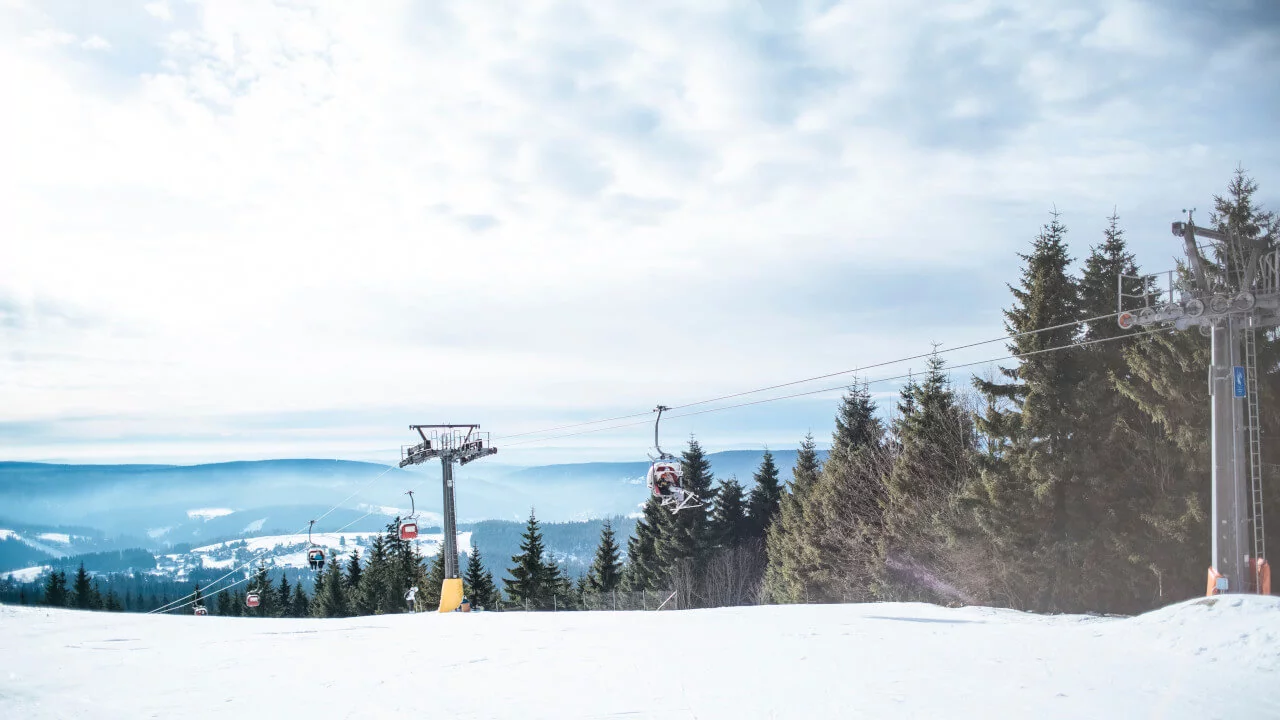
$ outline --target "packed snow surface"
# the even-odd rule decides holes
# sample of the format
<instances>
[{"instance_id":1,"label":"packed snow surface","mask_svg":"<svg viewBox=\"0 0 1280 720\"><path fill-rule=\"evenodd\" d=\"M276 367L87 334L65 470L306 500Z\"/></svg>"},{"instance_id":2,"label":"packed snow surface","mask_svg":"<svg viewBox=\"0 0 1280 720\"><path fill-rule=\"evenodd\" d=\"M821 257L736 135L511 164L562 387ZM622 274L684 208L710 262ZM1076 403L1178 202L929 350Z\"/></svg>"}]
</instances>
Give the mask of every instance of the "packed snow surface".
<instances>
[{"instance_id":1,"label":"packed snow surface","mask_svg":"<svg viewBox=\"0 0 1280 720\"><path fill-rule=\"evenodd\" d=\"M333 620L254 619L95 613L0 606L0 718L255 717L278 714L309 718L613 718L982 718L1280 718L1280 599L1244 596L1193 600L1133 619L1035 615L984 608L947 609L923 604L780 606L665 612L465 613L376 616Z\"/></svg>"},{"instance_id":2,"label":"packed snow surface","mask_svg":"<svg viewBox=\"0 0 1280 720\"><path fill-rule=\"evenodd\" d=\"M57 533L47 532L36 535L37 539L43 540L49 542L54 542L62 544L69 544L71 541L70 535L63 533Z\"/></svg>"}]
</instances>

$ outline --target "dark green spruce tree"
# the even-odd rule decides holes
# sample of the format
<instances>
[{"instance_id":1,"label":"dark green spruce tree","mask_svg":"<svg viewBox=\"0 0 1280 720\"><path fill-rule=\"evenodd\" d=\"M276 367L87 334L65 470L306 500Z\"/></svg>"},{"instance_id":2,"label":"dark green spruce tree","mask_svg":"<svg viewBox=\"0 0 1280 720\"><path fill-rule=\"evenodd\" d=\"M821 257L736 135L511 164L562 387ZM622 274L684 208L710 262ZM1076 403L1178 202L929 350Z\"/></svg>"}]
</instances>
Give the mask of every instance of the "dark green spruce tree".
<instances>
[{"instance_id":1,"label":"dark green spruce tree","mask_svg":"<svg viewBox=\"0 0 1280 720\"><path fill-rule=\"evenodd\" d=\"M473 545L468 557L464 578L464 582L468 598L474 608L493 609L497 608L501 600L492 575L485 567L479 549Z\"/></svg>"},{"instance_id":2,"label":"dark green spruce tree","mask_svg":"<svg viewBox=\"0 0 1280 720\"><path fill-rule=\"evenodd\" d=\"M233 614L232 605L234 598L229 592L222 592L218 594L216 605L216 613L220 616L230 616Z\"/></svg>"},{"instance_id":3,"label":"dark green spruce tree","mask_svg":"<svg viewBox=\"0 0 1280 720\"><path fill-rule=\"evenodd\" d=\"M310 600L303 589L301 581L293 586L293 593L289 603L288 616L295 618L301 618L310 616Z\"/></svg>"},{"instance_id":4,"label":"dark green spruce tree","mask_svg":"<svg viewBox=\"0 0 1280 720\"><path fill-rule=\"evenodd\" d=\"M883 519L886 442L884 426L876 416L876 407L866 386L853 385L843 398L836 416L831 450L815 483L795 496L799 507L774 523L777 531L769 533L764 595L770 602L838 602L869 598L870 568Z\"/></svg>"},{"instance_id":5,"label":"dark green spruce tree","mask_svg":"<svg viewBox=\"0 0 1280 720\"><path fill-rule=\"evenodd\" d=\"M387 589L389 584L387 576L390 572L386 544L382 535L375 535L359 580L358 601L357 606L367 611L367 614L378 614L397 611L388 609L394 605L403 606L402 598L389 598ZM315 592L318 597L321 592L317 587Z\"/></svg>"},{"instance_id":6,"label":"dark green spruce tree","mask_svg":"<svg viewBox=\"0 0 1280 720\"><path fill-rule=\"evenodd\" d=\"M1013 337L1008 350L1021 357L1016 366L999 369L1006 382L995 382L974 378L977 389L1005 403L992 417L978 417L978 431L998 437L1004 453L982 471L981 482L974 485L976 515L979 527L999 563L989 568L991 587L1000 589L1001 596L991 600L1011 607L1052 611L1081 610L1071 592L1081 560L1081 549L1074 541L1075 529L1089 521L1080 500L1078 466L1080 447L1071 440L1083 421L1075 398L1083 372L1080 350L1060 349L1078 340L1080 313L1079 287L1067 270L1072 261L1066 242L1066 229L1055 212L1022 258L1024 264L1020 284L1010 287L1015 302L1004 312L1006 331Z\"/></svg>"},{"instance_id":7,"label":"dark green spruce tree","mask_svg":"<svg viewBox=\"0 0 1280 720\"><path fill-rule=\"evenodd\" d=\"M362 574L361 560L358 548L353 548L347 562L344 583L352 615L360 616L373 614L375 605L371 603L362 586Z\"/></svg>"},{"instance_id":8,"label":"dark green spruce tree","mask_svg":"<svg viewBox=\"0 0 1280 720\"><path fill-rule=\"evenodd\" d=\"M610 593L617 589L621 581L621 550L617 543L611 521L606 519L603 524L600 541L592 564L586 576L585 585L585 591L592 593Z\"/></svg>"},{"instance_id":9,"label":"dark green spruce tree","mask_svg":"<svg viewBox=\"0 0 1280 720\"><path fill-rule=\"evenodd\" d=\"M745 540L751 537L754 529L747 515L747 502L742 485L734 477L721 482L717 490L717 498L712 515L713 532L716 544L722 548L737 548Z\"/></svg>"},{"instance_id":10,"label":"dark green spruce tree","mask_svg":"<svg viewBox=\"0 0 1280 720\"><path fill-rule=\"evenodd\" d=\"M656 540L661 523L665 522L668 511L662 507L656 498L650 496L643 507L642 517L638 519L632 537L628 539L627 561L623 567L622 578L622 585L626 590L635 592L668 588L668 576L657 555Z\"/></svg>"},{"instance_id":11,"label":"dark green spruce tree","mask_svg":"<svg viewBox=\"0 0 1280 720\"><path fill-rule=\"evenodd\" d=\"M44 589L43 604L55 607L66 607L70 605L70 597L68 592L66 575L64 571L56 570L49 573Z\"/></svg>"},{"instance_id":12,"label":"dark green spruce tree","mask_svg":"<svg viewBox=\"0 0 1280 720\"><path fill-rule=\"evenodd\" d=\"M416 597L416 601L419 608L438 607L440 602L443 589L443 583L446 575L443 552L438 552L432 557L424 584L419 586L419 593Z\"/></svg>"},{"instance_id":13,"label":"dark green spruce tree","mask_svg":"<svg viewBox=\"0 0 1280 720\"><path fill-rule=\"evenodd\" d=\"M773 455L766 449L759 467L753 475L754 486L750 492L747 503L747 512L751 537L763 541L768 527L777 514L783 492L783 488L779 477L779 471L775 463Z\"/></svg>"},{"instance_id":14,"label":"dark green spruce tree","mask_svg":"<svg viewBox=\"0 0 1280 720\"><path fill-rule=\"evenodd\" d=\"M329 618L346 617L350 615L350 607L340 565L336 562L327 564L322 573L312 611L314 617Z\"/></svg>"},{"instance_id":15,"label":"dark green spruce tree","mask_svg":"<svg viewBox=\"0 0 1280 720\"><path fill-rule=\"evenodd\" d=\"M667 512L661 515L656 527L657 532L654 545L658 561L679 594L679 607L686 608L700 606L705 595L701 586L707 563L717 546L714 526L709 515L715 501L714 478L709 460L697 440L691 437L681 459L683 475L682 482L685 491L693 494L702 500L703 505L687 507L676 513Z\"/></svg>"},{"instance_id":16,"label":"dark green spruce tree","mask_svg":"<svg viewBox=\"0 0 1280 720\"><path fill-rule=\"evenodd\" d=\"M277 603L276 610L274 616L279 617L288 617L290 614L292 598L291 586L287 579L286 573L282 572L280 582L275 592Z\"/></svg>"},{"instance_id":17,"label":"dark green spruce tree","mask_svg":"<svg viewBox=\"0 0 1280 720\"><path fill-rule=\"evenodd\" d=\"M77 571L74 581L72 599L72 606L76 608L85 610L93 608L93 589L91 581L83 563L81 563Z\"/></svg>"},{"instance_id":18,"label":"dark green spruce tree","mask_svg":"<svg viewBox=\"0 0 1280 720\"><path fill-rule=\"evenodd\" d=\"M508 569L509 577L503 579L505 590L512 602L534 608L550 607L552 594L558 590L559 582L558 568L547 562L545 545L536 515L532 509L520 546L521 553L511 558L513 566Z\"/></svg>"}]
</instances>

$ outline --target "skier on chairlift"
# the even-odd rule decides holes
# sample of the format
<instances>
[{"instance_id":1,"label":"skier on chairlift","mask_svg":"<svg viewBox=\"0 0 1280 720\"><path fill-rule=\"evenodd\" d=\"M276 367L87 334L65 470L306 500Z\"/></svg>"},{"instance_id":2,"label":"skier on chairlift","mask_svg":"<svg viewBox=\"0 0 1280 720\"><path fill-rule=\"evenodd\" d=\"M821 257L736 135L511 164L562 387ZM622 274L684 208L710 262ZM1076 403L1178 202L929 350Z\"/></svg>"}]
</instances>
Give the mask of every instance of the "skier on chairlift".
<instances>
[{"instance_id":1,"label":"skier on chairlift","mask_svg":"<svg viewBox=\"0 0 1280 720\"><path fill-rule=\"evenodd\" d=\"M654 429L655 447L659 457L654 458L647 475L647 485L663 506L671 509L673 513L689 507L700 507L703 503L692 493L686 492L683 486L683 472L679 459L662 450L659 443L659 429L662 413L669 408L659 405L655 410L658 414Z\"/></svg>"}]
</instances>

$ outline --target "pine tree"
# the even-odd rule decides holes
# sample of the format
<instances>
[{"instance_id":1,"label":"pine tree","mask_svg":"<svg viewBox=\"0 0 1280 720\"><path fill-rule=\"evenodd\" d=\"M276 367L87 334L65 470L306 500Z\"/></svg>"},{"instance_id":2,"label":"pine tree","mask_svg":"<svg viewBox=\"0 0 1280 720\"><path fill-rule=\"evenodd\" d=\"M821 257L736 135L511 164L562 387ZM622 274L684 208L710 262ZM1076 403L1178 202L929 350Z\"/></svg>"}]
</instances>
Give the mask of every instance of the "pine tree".
<instances>
[{"instance_id":1,"label":"pine tree","mask_svg":"<svg viewBox=\"0 0 1280 720\"><path fill-rule=\"evenodd\" d=\"M288 617L291 610L292 595L290 585L287 579L287 575L282 571L280 582L276 591L277 606L275 610L274 616L279 617Z\"/></svg>"},{"instance_id":2,"label":"pine tree","mask_svg":"<svg viewBox=\"0 0 1280 720\"><path fill-rule=\"evenodd\" d=\"M232 606L234 599L230 593L226 592L222 592L217 595L216 612L219 616L230 616L234 614Z\"/></svg>"},{"instance_id":3,"label":"pine tree","mask_svg":"<svg viewBox=\"0 0 1280 720\"><path fill-rule=\"evenodd\" d=\"M512 557L513 566L508 569L509 578L503 579L506 592L513 602L521 604L528 603L531 608L551 604L551 596L558 584L558 572L546 562L546 552L536 515L532 509L520 546L521 553Z\"/></svg>"},{"instance_id":4,"label":"pine tree","mask_svg":"<svg viewBox=\"0 0 1280 720\"><path fill-rule=\"evenodd\" d=\"M67 587L67 579L64 571L52 570L46 581L44 592L44 604L55 607L68 607L71 599L68 594Z\"/></svg>"},{"instance_id":5,"label":"pine tree","mask_svg":"<svg viewBox=\"0 0 1280 720\"><path fill-rule=\"evenodd\" d=\"M822 469L812 433L807 433L799 447L791 481L779 504L778 517L766 532L766 554L769 559L765 571L762 597L768 602L797 602L804 599L803 591L797 582L808 550L801 539L800 529L806 525L804 510L808 495L818 482Z\"/></svg>"},{"instance_id":6,"label":"pine tree","mask_svg":"<svg viewBox=\"0 0 1280 720\"><path fill-rule=\"evenodd\" d=\"M113 589L109 588L104 600L103 606L106 611L113 612L119 612L123 611L123 607L118 596Z\"/></svg>"},{"instance_id":7,"label":"pine tree","mask_svg":"<svg viewBox=\"0 0 1280 720\"><path fill-rule=\"evenodd\" d=\"M621 572L620 549L616 541L611 521L606 519L603 524L600 541L592 564L586 576L585 588L588 592L597 593L606 593L614 591L621 582Z\"/></svg>"},{"instance_id":8,"label":"pine tree","mask_svg":"<svg viewBox=\"0 0 1280 720\"><path fill-rule=\"evenodd\" d=\"M353 615L361 616L373 614L375 606L370 600L362 587L363 571L361 560L358 548L353 548L346 567L346 573L344 579L345 587Z\"/></svg>"},{"instance_id":9,"label":"pine tree","mask_svg":"<svg viewBox=\"0 0 1280 720\"><path fill-rule=\"evenodd\" d=\"M798 450L796 462L792 474L793 478L789 489L794 494L801 494L816 483L821 473L821 463L818 457L816 446L812 433L808 433L801 442Z\"/></svg>"},{"instance_id":10,"label":"pine tree","mask_svg":"<svg viewBox=\"0 0 1280 720\"><path fill-rule=\"evenodd\" d=\"M298 618L308 617L310 611L310 601L302 587L302 582L294 584L292 597L289 604L288 616ZM349 593L349 587L343 589Z\"/></svg>"},{"instance_id":11,"label":"pine tree","mask_svg":"<svg viewBox=\"0 0 1280 720\"><path fill-rule=\"evenodd\" d=\"M259 599L259 605L255 608L246 608L245 615L255 617L271 617L277 614L278 606L265 563L259 565L259 567L249 585L249 592L257 592Z\"/></svg>"},{"instance_id":12,"label":"pine tree","mask_svg":"<svg viewBox=\"0 0 1280 720\"><path fill-rule=\"evenodd\" d=\"M340 564L335 562L327 564L318 588L312 613L315 617L328 618L347 617L349 613L349 606L341 571Z\"/></svg>"},{"instance_id":13,"label":"pine tree","mask_svg":"<svg viewBox=\"0 0 1280 720\"><path fill-rule=\"evenodd\" d=\"M105 603L103 595L102 595L99 582L95 580L92 585L90 601L90 609L96 610L100 610L104 609Z\"/></svg>"},{"instance_id":14,"label":"pine tree","mask_svg":"<svg viewBox=\"0 0 1280 720\"><path fill-rule=\"evenodd\" d=\"M734 477L721 482L717 491L717 499L712 515L712 522L717 544L721 547L736 547L753 534L754 528L749 522L747 515L747 504L741 484Z\"/></svg>"},{"instance_id":15,"label":"pine tree","mask_svg":"<svg viewBox=\"0 0 1280 720\"><path fill-rule=\"evenodd\" d=\"M715 529L708 513L715 501L714 478L709 461L697 440L691 437L681 459L683 475L682 482L685 489L703 500L707 505L686 508L676 513L665 513L657 520L654 547L659 563L679 593L680 607L696 607L702 594L700 584L708 560L716 547Z\"/></svg>"},{"instance_id":16,"label":"pine tree","mask_svg":"<svg viewBox=\"0 0 1280 720\"><path fill-rule=\"evenodd\" d=\"M1020 285L1010 287L1015 302L1005 313L1007 331L1014 337L1008 348L1014 353L1024 355L1016 368L1001 368L1006 384L974 379L978 389L1010 404L1007 409L996 411L994 427L988 418L979 418L979 430L1004 436L1001 441L1007 448L998 462L985 469L975 490L978 525L994 551L1001 555L1000 577L991 579L1008 594L1001 601L1015 606L1055 611L1071 609L1072 568L1079 567L1079 550L1071 541L1075 528L1088 521L1079 502L1078 445L1071 441L1081 422L1075 394L1082 377L1081 353L1077 350L1038 351L1064 347L1077 339L1080 301L1078 284L1066 272L1071 261L1065 241L1066 230L1056 213L1035 240L1030 254L1020 255L1025 264Z\"/></svg>"},{"instance_id":17,"label":"pine tree","mask_svg":"<svg viewBox=\"0 0 1280 720\"><path fill-rule=\"evenodd\" d=\"M124 611L129 612L134 611L134 599L131 590L127 590L124 597L123 606Z\"/></svg>"},{"instance_id":18,"label":"pine tree","mask_svg":"<svg viewBox=\"0 0 1280 720\"><path fill-rule=\"evenodd\" d=\"M925 377L907 384L901 392L897 418L893 424L895 444L885 484L885 493L882 503L883 521L870 568L872 580L869 590L877 599L943 602L955 599L955 590L939 595L939 583L921 581L925 572L936 578L954 556L954 531L945 518L954 515L957 497L978 475L977 439L969 410L961 406L946 375L940 355L930 356Z\"/></svg>"},{"instance_id":19,"label":"pine tree","mask_svg":"<svg viewBox=\"0 0 1280 720\"><path fill-rule=\"evenodd\" d=\"M768 530L765 596L772 602L844 601L867 598L875 545L883 520L886 443L884 427L875 414L876 407L867 388L854 385L842 399L836 417L831 450L816 481L794 494L794 501Z\"/></svg>"},{"instance_id":20,"label":"pine tree","mask_svg":"<svg viewBox=\"0 0 1280 720\"><path fill-rule=\"evenodd\" d=\"M81 563L75 577L73 588L72 606L78 609L91 609L93 605L93 590L90 578L86 571L83 563Z\"/></svg>"},{"instance_id":21,"label":"pine tree","mask_svg":"<svg viewBox=\"0 0 1280 720\"><path fill-rule=\"evenodd\" d=\"M651 496L643 507L642 517L638 519L633 536L628 541L627 561L623 568L622 579L623 587L630 591L654 590L667 587L668 576L657 555L656 544L659 524L663 522L668 511L661 506L657 498Z\"/></svg>"},{"instance_id":22,"label":"pine tree","mask_svg":"<svg viewBox=\"0 0 1280 720\"><path fill-rule=\"evenodd\" d=\"M492 574L484 567L480 552L473 544L468 560L464 577L467 595L473 607L487 609L496 608L500 600Z\"/></svg>"},{"instance_id":23,"label":"pine tree","mask_svg":"<svg viewBox=\"0 0 1280 720\"><path fill-rule=\"evenodd\" d=\"M763 540L768 526L773 520L778 510L783 490L773 455L766 448L759 468L753 476L754 484L747 501L747 514L750 521L749 526L751 537Z\"/></svg>"},{"instance_id":24,"label":"pine tree","mask_svg":"<svg viewBox=\"0 0 1280 720\"><path fill-rule=\"evenodd\" d=\"M417 551L412 541L399 538L400 518L396 517L388 526L384 540L387 549L388 571L386 578L387 584L382 607L382 612L404 612L408 609L403 598L409 587L417 585L420 589L427 583L427 574L422 562L423 558Z\"/></svg>"},{"instance_id":25,"label":"pine tree","mask_svg":"<svg viewBox=\"0 0 1280 720\"><path fill-rule=\"evenodd\" d=\"M438 552L432 559L423 585L419 586L420 593L415 597L418 607L422 608L439 607L446 573L443 552Z\"/></svg>"},{"instance_id":26,"label":"pine tree","mask_svg":"<svg viewBox=\"0 0 1280 720\"><path fill-rule=\"evenodd\" d=\"M387 596L389 565L385 542L382 534L374 537L366 563L361 571L359 597L357 605L367 613L378 614L399 611L392 608L393 600ZM403 604L399 597L393 599L398 607ZM316 596L320 596L320 591L317 587Z\"/></svg>"}]
</instances>

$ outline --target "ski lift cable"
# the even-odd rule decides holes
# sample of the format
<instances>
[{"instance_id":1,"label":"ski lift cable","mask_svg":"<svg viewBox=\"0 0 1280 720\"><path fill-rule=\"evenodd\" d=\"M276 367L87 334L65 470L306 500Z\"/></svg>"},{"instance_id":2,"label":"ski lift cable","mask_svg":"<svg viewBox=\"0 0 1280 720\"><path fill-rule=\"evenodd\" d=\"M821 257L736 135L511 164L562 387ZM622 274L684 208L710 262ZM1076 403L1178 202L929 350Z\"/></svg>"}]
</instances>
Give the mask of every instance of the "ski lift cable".
<instances>
[{"instance_id":1,"label":"ski lift cable","mask_svg":"<svg viewBox=\"0 0 1280 720\"><path fill-rule=\"evenodd\" d=\"M1090 318L1009 334L994 338L947 348L941 348L933 351L806 378L674 406L670 410L679 410L743 396L839 376L847 375L918 359L924 359L936 354L949 353L1014 339L1022 337L1115 318L1120 313L1111 313ZM652 411L563 425L545 429L522 432L498 437L493 440L510 445L525 444L530 441L511 443L505 441L514 438L544 434L572 428L651 416ZM599 431L649 424L644 421L602 428ZM575 433L551 439L586 433Z\"/></svg>"},{"instance_id":2,"label":"ski lift cable","mask_svg":"<svg viewBox=\"0 0 1280 720\"><path fill-rule=\"evenodd\" d=\"M252 577L246 577L228 585L215 589L214 586L232 574L246 567L270 558L274 558L292 552L291 550L278 550L272 553L264 549L263 553L218 579L210 583L208 587L202 589L202 598L211 598L249 581ZM195 604L194 592L186 596L147 613L166 613L184 609ZM323 533L319 535L333 535L340 534L348 528L375 513L377 508L370 510L360 517L333 531ZM419 486L413 486L412 491L416 492Z\"/></svg>"},{"instance_id":3,"label":"ski lift cable","mask_svg":"<svg viewBox=\"0 0 1280 720\"><path fill-rule=\"evenodd\" d=\"M1131 334L1072 343L1064 345L952 366L948 369L958 369L988 364L1013 359L1017 359L1050 352L1088 346L1123 339L1148 335L1161 331L1155 329ZM839 386L823 388L726 406L719 407L671 416L672 419L692 416L806 396L836 391L847 388L848 384ZM557 436L506 443L508 446L560 439L593 433L642 425L649 425L648 421L642 421L586 430ZM866 381L868 385L909 378L912 374L907 374Z\"/></svg>"},{"instance_id":4,"label":"ski lift cable","mask_svg":"<svg viewBox=\"0 0 1280 720\"><path fill-rule=\"evenodd\" d=\"M388 466L385 470L367 482L340 502L332 507L320 516L317 520L322 519L330 514L365 490L397 466ZM234 567L226 573L208 584L212 587L238 572L250 567L264 557L267 553L267 548L245 563ZM168 606L177 604L194 597L194 592L147 613L165 612ZM312 521L288 536L299 535L316 521Z\"/></svg>"},{"instance_id":5,"label":"ski lift cable","mask_svg":"<svg viewBox=\"0 0 1280 720\"><path fill-rule=\"evenodd\" d=\"M220 588L211 590L207 588L202 590L202 599L212 598L226 591L236 587L249 581L252 577L246 577ZM339 534L351 526L375 513L376 509L369 511L364 515L333 531L320 534L322 535L332 535ZM197 600L191 599L178 607L170 607L148 612L161 612L166 613L185 609L195 604ZM256 560L264 560L282 555L292 551L277 550L277 552L254 559ZM215 581L208 586L211 588L219 581ZM186 597L193 598L194 592Z\"/></svg>"},{"instance_id":6,"label":"ski lift cable","mask_svg":"<svg viewBox=\"0 0 1280 720\"><path fill-rule=\"evenodd\" d=\"M951 366L946 369L953 370L990 364L1012 359L1019 359L1044 353L1081 347L1128 338L1138 337L1159 332L1160 328L1141 332L1074 343L1067 345L1048 348ZM847 388L847 385L826 388L731 405L672 416L674 418L687 417L799 397L837 391ZM867 385L911 378L915 374L910 373L867 381Z\"/></svg>"},{"instance_id":7,"label":"ski lift cable","mask_svg":"<svg viewBox=\"0 0 1280 720\"><path fill-rule=\"evenodd\" d=\"M1118 313L1110 314L1007 335L990 339L882 362L842 371L779 384L763 388L730 394L710 399L674 406L670 409L677 410L697 406L757 393L829 378L856 373L908 361L927 358L933 355L958 351L995 343L1024 336L1057 330L1116 317Z\"/></svg>"},{"instance_id":8,"label":"ski lift cable","mask_svg":"<svg viewBox=\"0 0 1280 720\"><path fill-rule=\"evenodd\" d=\"M951 370L990 364L1006 360L1023 358L1053 352L1095 345L1120 340L1145 336L1167 331L1161 327L1136 333L1076 342L1063 345L951 366ZM744 407L845 389L847 385L837 386L763 399L672 416L673 418L688 417ZM508 444L516 445L575 436L640 425L648 425L648 420L577 432L551 438L539 438ZM194 592L164 607L153 610L147 613L170 612L187 608L197 603ZM247 577L217 589L204 589L201 599L213 598L226 591L248 582L251 578ZM865 381L867 385L911 378L913 374L907 374ZM339 533L375 512L372 510L337 530L322 534L330 535ZM240 569L251 565L260 558L254 559L209 584L211 588L223 579ZM992 341L966 346L970 347L991 342ZM1065 325L1041 330L1057 329ZM337 509L335 505L326 515ZM276 556L281 555L282 551L272 554ZM393 468L388 468L380 477ZM168 607L179 603L179 607ZM689 407L695 404L691 404L680 407ZM927 357L933 353L920 356ZM354 492L348 499L355 496Z\"/></svg>"}]
</instances>

